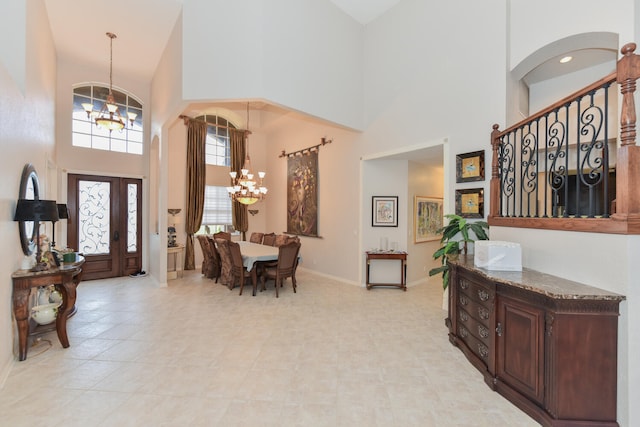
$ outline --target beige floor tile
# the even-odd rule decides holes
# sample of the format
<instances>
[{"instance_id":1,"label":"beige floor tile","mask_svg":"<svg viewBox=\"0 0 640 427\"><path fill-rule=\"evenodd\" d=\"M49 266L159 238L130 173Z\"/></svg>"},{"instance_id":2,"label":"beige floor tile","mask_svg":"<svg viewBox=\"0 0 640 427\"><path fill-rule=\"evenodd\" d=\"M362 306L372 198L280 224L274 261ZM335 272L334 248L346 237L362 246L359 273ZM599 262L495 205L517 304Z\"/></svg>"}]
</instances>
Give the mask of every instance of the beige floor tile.
<instances>
[{"instance_id":1,"label":"beige floor tile","mask_svg":"<svg viewBox=\"0 0 640 427\"><path fill-rule=\"evenodd\" d=\"M77 314L67 322L71 346L63 350L55 333L43 335L38 343L29 348L28 360L15 363L0 393L0 426L94 426L108 427L145 426L272 426L419 427L480 426L533 426L538 424L485 385L481 375L448 340L441 303L441 288L437 282L409 287L406 293L393 289L366 289L338 282L300 270L298 294L293 293L289 282L276 300L272 284L254 297L248 292L239 297L237 288L231 291L193 271L163 288L155 287L151 278L122 278L84 282L78 287Z\"/></svg>"}]
</instances>

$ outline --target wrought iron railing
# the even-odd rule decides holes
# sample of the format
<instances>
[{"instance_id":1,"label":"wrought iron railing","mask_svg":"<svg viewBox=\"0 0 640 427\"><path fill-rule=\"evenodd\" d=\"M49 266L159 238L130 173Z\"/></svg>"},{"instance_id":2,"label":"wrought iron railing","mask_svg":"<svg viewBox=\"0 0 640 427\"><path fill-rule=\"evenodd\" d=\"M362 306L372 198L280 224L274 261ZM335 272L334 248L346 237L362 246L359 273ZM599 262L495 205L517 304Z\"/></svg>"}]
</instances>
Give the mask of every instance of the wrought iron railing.
<instances>
[{"instance_id":1,"label":"wrought iron railing","mask_svg":"<svg viewBox=\"0 0 640 427\"><path fill-rule=\"evenodd\" d=\"M610 89L615 83L615 74L596 88L581 91L562 104L543 110L534 117L501 133L498 148L498 164L500 180L500 216L505 217L608 217L610 212L609 205L615 196L610 181L615 170L615 162L610 162L610 148L615 152L616 135L610 134L609 113L610 105L616 102L616 91ZM614 125L611 130L618 133Z\"/></svg>"},{"instance_id":2,"label":"wrought iron railing","mask_svg":"<svg viewBox=\"0 0 640 427\"><path fill-rule=\"evenodd\" d=\"M503 131L498 131L498 125L494 125L492 135L493 156L489 223L493 225L633 234L640 234L640 148L635 145L635 108L634 101L635 83L640 74L640 57L634 54L635 44L631 43L622 48L623 57L618 61L616 72L582 89ZM620 141L618 145L618 88L622 96L620 116Z\"/></svg>"}]
</instances>

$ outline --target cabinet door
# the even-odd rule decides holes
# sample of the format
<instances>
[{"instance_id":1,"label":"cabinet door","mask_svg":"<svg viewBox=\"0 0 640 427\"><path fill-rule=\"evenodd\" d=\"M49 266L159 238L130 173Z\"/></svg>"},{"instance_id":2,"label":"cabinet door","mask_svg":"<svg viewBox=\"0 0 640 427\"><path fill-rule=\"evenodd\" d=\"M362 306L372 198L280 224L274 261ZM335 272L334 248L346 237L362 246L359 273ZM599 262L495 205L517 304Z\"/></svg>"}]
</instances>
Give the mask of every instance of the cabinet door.
<instances>
[{"instance_id":1,"label":"cabinet door","mask_svg":"<svg viewBox=\"0 0 640 427\"><path fill-rule=\"evenodd\" d=\"M496 331L498 353L496 359L497 370L496 375L500 380L538 403L543 404L544 393L544 311L510 298L499 295L497 299L497 326Z\"/></svg>"}]
</instances>

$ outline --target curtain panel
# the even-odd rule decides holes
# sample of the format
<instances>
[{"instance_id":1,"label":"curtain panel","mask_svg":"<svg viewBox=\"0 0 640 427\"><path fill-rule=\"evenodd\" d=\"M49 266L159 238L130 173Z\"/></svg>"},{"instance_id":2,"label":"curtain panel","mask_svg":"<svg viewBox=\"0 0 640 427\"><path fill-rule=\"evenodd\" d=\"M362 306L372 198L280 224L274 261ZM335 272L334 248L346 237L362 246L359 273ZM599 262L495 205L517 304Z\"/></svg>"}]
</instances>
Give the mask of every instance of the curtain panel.
<instances>
[{"instance_id":1,"label":"curtain panel","mask_svg":"<svg viewBox=\"0 0 640 427\"><path fill-rule=\"evenodd\" d=\"M230 129L231 170L237 172L238 176L240 176L246 155L246 146L247 130ZM248 229L248 213L247 206L235 201L232 204L232 217L234 229L242 233L242 240L246 240L246 233Z\"/></svg>"},{"instance_id":2,"label":"curtain panel","mask_svg":"<svg viewBox=\"0 0 640 427\"><path fill-rule=\"evenodd\" d=\"M184 269L189 270L195 269L195 264L194 243L193 239L194 235L199 229L201 225L204 206L205 178L206 171L205 158L205 149L207 130L207 123L197 120L189 120L187 127L187 181L186 196L185 229L186 235Z\"/></svg>"}]
</instances>

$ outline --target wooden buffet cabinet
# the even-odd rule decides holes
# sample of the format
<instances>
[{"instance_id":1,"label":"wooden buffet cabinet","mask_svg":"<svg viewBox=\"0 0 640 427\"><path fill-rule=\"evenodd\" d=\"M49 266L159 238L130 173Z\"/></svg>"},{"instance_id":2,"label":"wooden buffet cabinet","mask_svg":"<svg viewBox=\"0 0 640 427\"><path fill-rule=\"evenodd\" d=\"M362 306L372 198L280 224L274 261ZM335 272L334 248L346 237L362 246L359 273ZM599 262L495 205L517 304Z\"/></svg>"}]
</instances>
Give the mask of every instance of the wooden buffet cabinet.
<instances>
[{"instance_id":1,"label":"wooden buffet cabinet","mask_svg":"<svg viewBox=\"0 0 640 427\"><path fill-rule=\"evenodd\" d=\"M620 302L626 298L617 294L527 269L520 272L492 271L474 267L472 256L463 256L449 263L450 268L448 325L450 342L460 348L470 362L482 373L487 384L544 426L564 427L616 426L617 384L617 328Z\"/></svg>"}]
</instances>

